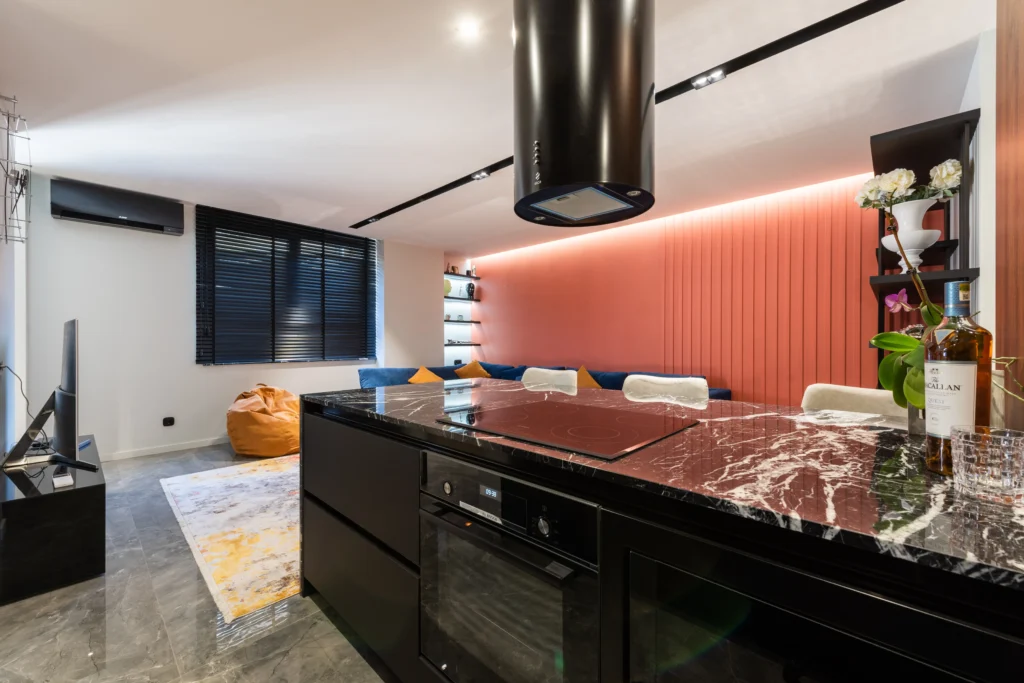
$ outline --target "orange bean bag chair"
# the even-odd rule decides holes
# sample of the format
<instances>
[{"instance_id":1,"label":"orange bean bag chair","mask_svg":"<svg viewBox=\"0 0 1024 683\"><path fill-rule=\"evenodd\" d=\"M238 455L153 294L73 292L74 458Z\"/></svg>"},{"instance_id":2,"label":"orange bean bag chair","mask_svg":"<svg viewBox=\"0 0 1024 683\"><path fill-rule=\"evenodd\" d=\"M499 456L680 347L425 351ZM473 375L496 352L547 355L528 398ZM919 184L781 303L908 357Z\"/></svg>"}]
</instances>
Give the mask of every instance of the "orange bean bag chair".
<instances>
[{"instance_id":1,"label":"orange bean bag chair","mask_svg":"<svg viewBox=\"0 0 1024 683\"><path fill-rule=\"evenodd\" d=\"M238 396L227 412L227 431L232 447L237 454L261 457L275 457L300 452L300 437L299 398L283 389L260 384L255 389L244 392Z\"/></svg>"}]
</instances>

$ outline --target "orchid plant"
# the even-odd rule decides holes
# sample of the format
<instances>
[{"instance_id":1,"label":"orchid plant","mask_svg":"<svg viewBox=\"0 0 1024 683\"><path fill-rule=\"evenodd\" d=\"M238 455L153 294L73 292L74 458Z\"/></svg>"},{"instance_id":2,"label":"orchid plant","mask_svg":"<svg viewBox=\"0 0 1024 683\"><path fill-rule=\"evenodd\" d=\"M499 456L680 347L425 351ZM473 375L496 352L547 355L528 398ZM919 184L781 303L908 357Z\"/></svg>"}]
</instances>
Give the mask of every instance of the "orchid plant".
<instances>
[{"instance_id":1,"label":"orchid plant","mask_svg":"<svg viewBox=\"0 0 1024 683\"><path fill-rule=\"evenodd\" d=\"M911 266L908 271L921 302L919 306L911 305L905 288L898 293L885 297L885 304L891 312L918 310L927 328L921 338L902 332L883 332L872 338L871 345L889 352L879 365L879 379L883 388L892 392L895 402L902 407L910 405L923 410L925 406L924 387L924 346L922 340L929 329L941 323L944 311L941 307L931 302L916 267ZM899 251L905 263L910 263L899 237L899 227L890 210L895 204L922 199L934 199L946 201L957 193L962 179L962 168L959 161L951 158L930 170L930 181L927 185L915 187L916 177L913 171L900 168L868 179L854 200L861 208L886 210L886 229L893 234Z\"/></svg>"}]
</instances>

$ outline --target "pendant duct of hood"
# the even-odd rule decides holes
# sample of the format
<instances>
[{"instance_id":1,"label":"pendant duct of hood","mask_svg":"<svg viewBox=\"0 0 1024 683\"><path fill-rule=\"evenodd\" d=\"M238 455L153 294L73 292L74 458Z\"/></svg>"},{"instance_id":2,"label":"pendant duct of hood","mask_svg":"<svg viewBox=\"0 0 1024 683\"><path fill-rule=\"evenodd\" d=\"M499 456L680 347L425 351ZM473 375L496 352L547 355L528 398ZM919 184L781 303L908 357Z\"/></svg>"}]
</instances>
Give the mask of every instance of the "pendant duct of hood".
<instances>
[{"instance_id":1,"label":"pendant duct of hood","mask_svg":"<svg viewBox=\"0 0 1024 683\"><path fill-rule=\"evenodd\" d=\"M515 212L522 219L544 225L579 227L619 222L644 213L653 206L654 65L653 50L654 0L514 0L515 164L516 195Z\"/></svg>"}]
</instances>

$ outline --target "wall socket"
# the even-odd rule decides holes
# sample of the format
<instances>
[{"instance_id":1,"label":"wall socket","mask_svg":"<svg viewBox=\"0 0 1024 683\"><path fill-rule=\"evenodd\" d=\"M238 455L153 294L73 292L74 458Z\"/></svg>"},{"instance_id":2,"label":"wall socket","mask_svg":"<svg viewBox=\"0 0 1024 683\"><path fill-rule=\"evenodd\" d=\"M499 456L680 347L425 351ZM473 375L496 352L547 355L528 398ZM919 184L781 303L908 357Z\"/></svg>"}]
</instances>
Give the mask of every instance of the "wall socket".
<instances>
[{"instance_id":1,"label":"wall socket","mask_svg":"<svg viewBox=\"0 0 1024 683\"><path fill-rule=\"evenodd\" d=\"M175 422L175 418L173 417L164 417L162 423L164 427L167 427L174 426Z\"/></svg>"}]
</instances>

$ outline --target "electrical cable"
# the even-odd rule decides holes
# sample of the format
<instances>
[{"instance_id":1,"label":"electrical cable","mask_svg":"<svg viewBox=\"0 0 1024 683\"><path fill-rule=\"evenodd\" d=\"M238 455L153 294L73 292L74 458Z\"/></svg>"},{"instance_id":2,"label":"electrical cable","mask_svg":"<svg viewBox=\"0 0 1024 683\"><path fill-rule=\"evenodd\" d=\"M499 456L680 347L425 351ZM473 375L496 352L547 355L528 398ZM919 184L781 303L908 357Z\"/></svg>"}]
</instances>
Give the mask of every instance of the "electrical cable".
<instances>
[{"instance_id":1,"label":"electrical cable","mask_svg":"<svg viewBox=\"0 0 1024 683\"><path fill-rule=\"evenodd\" d=\"M5 369L17 378L20 392L25 401L26 407L26 412L29 418L29 423L35 420L35 415L33 415L30 409L30 403L24 388L23 380L10 366L4 363L0 363L0 371ZM57 453L49 446L50 440L44 429L40 428L46 444L45 449L41 455L51 455Z\"/></svg>"}]
</instances>

